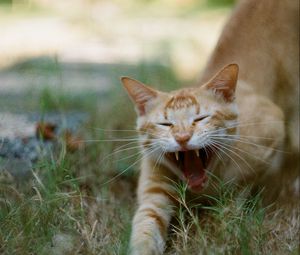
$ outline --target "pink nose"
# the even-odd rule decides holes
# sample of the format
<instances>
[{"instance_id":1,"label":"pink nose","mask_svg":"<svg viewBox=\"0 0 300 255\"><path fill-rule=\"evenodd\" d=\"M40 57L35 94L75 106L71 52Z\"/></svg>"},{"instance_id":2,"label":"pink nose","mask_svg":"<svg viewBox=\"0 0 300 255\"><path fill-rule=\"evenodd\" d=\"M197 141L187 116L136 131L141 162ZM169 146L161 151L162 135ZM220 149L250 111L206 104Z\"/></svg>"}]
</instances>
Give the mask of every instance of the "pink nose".
<instances>
[{"instance_id":1,"label":"pink nose","mask_svg":"<svg viewBox=\"0 0 300 255\"><path fill-rule=\"evenodd\" d=\"M191 138L191 134L188 132L178 132L180 133L176 133L174 136L175 140L181 145L183 145L187 143L190 139Z\"/></svg>"}]
</instances>

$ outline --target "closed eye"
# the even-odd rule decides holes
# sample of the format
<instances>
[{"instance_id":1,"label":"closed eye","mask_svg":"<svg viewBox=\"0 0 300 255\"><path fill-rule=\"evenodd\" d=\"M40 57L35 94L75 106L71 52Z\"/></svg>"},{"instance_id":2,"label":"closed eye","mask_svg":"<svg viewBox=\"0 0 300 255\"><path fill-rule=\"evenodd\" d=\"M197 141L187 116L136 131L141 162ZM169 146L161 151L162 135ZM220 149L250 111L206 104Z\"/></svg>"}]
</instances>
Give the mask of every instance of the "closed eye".
<instances>
[{"instance_id":1,"label":"closed eye","mask_svg":"<svg viewBox=\"0 0 300 255\"><path fill-rule=\"evenodd\" d=\"M173 124L168 122L163 122L161 123L157 123L158 125L165 126L169 126L167 127L173 126Z\"/></svg>"},{"instance_id":2,"label":"closed eye","mask_svg":"<svg viewBox=\"0 0 300 255\"><path fill-rule=\"evenodd\" d=\"M210 116L208 115L204 115L199 117L195 119L194 118L194 122L198 122L203 120L207 118L208 117Z\"/></svg>"}]
</instances>

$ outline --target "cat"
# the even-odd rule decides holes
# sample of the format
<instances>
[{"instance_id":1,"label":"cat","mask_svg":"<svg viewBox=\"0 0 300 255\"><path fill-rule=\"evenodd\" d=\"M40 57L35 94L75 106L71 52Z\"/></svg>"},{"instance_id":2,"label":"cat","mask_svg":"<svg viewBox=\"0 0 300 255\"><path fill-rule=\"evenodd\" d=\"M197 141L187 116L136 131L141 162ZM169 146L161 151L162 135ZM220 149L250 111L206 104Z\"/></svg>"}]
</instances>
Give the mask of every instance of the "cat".
<instances>
[{"instance_id":1,"label":"cat","mask_svg":"<svg viewBox=\"0 0 300 255\"><path fill-rule=\"evenodd\" d=\"M296 168L300 165L297 157L299 150L298 122L299 112L298 90L299 60L299 43L298 36L299 26L297 1L289 0L276 1L272 0L246 0L239 3L225 27L197 86L185 88L167 93L156 90L138 81L128 77L121 78L124 87L135 105L137 113L137 123L143 155L137 193L138 199L138 207L133 220L130 244L130 253L134 255L163 254L170 221L175 212L177 203L174 183L182 180L193 194L215 195L212 183L213 175L224 181L232 181L241 185L253 184L266 188L269 197L277 197L285 176L292 176L293 181L298 177Z\"/></svg>"}]
</instances>

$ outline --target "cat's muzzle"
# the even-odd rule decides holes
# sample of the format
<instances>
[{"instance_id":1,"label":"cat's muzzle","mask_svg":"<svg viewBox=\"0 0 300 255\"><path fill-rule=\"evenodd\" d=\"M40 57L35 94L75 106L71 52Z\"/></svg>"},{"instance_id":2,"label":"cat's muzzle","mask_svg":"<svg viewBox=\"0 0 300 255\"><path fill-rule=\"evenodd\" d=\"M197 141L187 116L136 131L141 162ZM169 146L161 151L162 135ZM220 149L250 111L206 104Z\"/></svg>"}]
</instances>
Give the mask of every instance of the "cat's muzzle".
<instances>
[{"instance_id":1,"label":"cat's muzzle","mask_svg":"<svg viewBox=\"0 0 300 255\"><path fill-rule=\"evenodd\" d=\"M192 191L199 192L204 188L207 178L206 172L209 165L211 161L213 155L213 151L210 147L206 147L196 150L186 150L182 151L170 152L166 153L166 158L174 164L181 170L184 175L186 179L188 186Z\"/></svg>"}]
</instances>

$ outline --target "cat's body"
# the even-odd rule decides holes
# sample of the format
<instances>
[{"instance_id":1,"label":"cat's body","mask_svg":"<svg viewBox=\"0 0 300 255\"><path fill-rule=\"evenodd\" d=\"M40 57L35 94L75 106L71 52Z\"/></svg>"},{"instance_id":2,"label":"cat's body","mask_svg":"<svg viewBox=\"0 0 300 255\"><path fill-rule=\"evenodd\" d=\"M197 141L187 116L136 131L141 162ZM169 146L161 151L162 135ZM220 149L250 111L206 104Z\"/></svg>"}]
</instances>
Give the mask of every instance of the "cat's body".
<instances>
[{"instance_id":1,"label":"cat's body","mask_svg":"<svg viewBox=\"0 0 300 255\"><path fill-rule=\"evenodd\" d=\"M265 100L269 100L277 106L277 110L282 111L284 118L284 130L285 134L283 149L286 153L279 153L278 157L282 156L283 163L280 167L282 171L283 178L283 182L287 183L287 178L295 179L299 168L299 5L298 1L288 0L277 1L267 0L262 1L256 0L243 0L236 9L224 30L217 45L201 78L200 83L204 82L225 65L229 63L236 63L240 66L239 79L239 83L237 86L237 101L240 111L239 118L241 122L250 120L250 115L258 116L257 112L261 108L252 106L251 102L245 102L252 100L257 101L261 96ZM257 136L269 132L270 125L266 123L268 120L261 119L253 122L263 122L255 126L249 126L250 129L258 128L260 133L258 135L257 130L252 131ZM269 112L271 113L275 111L275 107L270 107ZM268 114L259 114L260 118L265 118ZM276 175L275 179L280 179Z\"/></svg>"},{"instance_id":2,"label":"cat's body","mask_svg":"<svg viewBox=\"0 0 300 255\"><path fill-rule=\"evenodd\" d=\"M229 63L236 63L240 66L239 80L246 82L253 92L269 99L277 105L284 113L287 123L287 134L290 145L294 151L299 151L299 121L298 123L299 115L299 4L297 1L289 0L276 1L270 0L259 1L255 0L246 1L244 0L235 11L232 17L225 28L205 70L200 82L203 83L213 75L221 68ZM237 91L242 90L243 86L238 86Z\"/></svg>"},{"instance_id":3,"label":"cat's body","mask_svg":"<svg viewBox=\"0 0 300 255\"><path fill-rule=\"evenodd\" d=\"M168 226L176 207L176 194L173 183L181 179L187 183L190 190L196 194L214 194L213 175L224 181L233 181L240 185L249 184L266 188L270 197L277 195L282 188L280 181L287 179L279 177L284 171L287 176L297 177L297 154L299 150L298 123L298 88L299 65L298 60L299 49L298 32L299 26L297 1L289 0L276 1L270 0L248 0L242 2L233 14L225 28L217 46L203 74L198 88L187 88L169 93L162 93L149 88L132 79L126 78L122 79L124 85L137 107L138 117L137 127L140 132L144 154L138 188L138 208L133 221L131 241L131 253L136 255L141 254L163 254ZM215 77L211 79L224 65L225 67Z\"/></svg>"}]
</instances>

